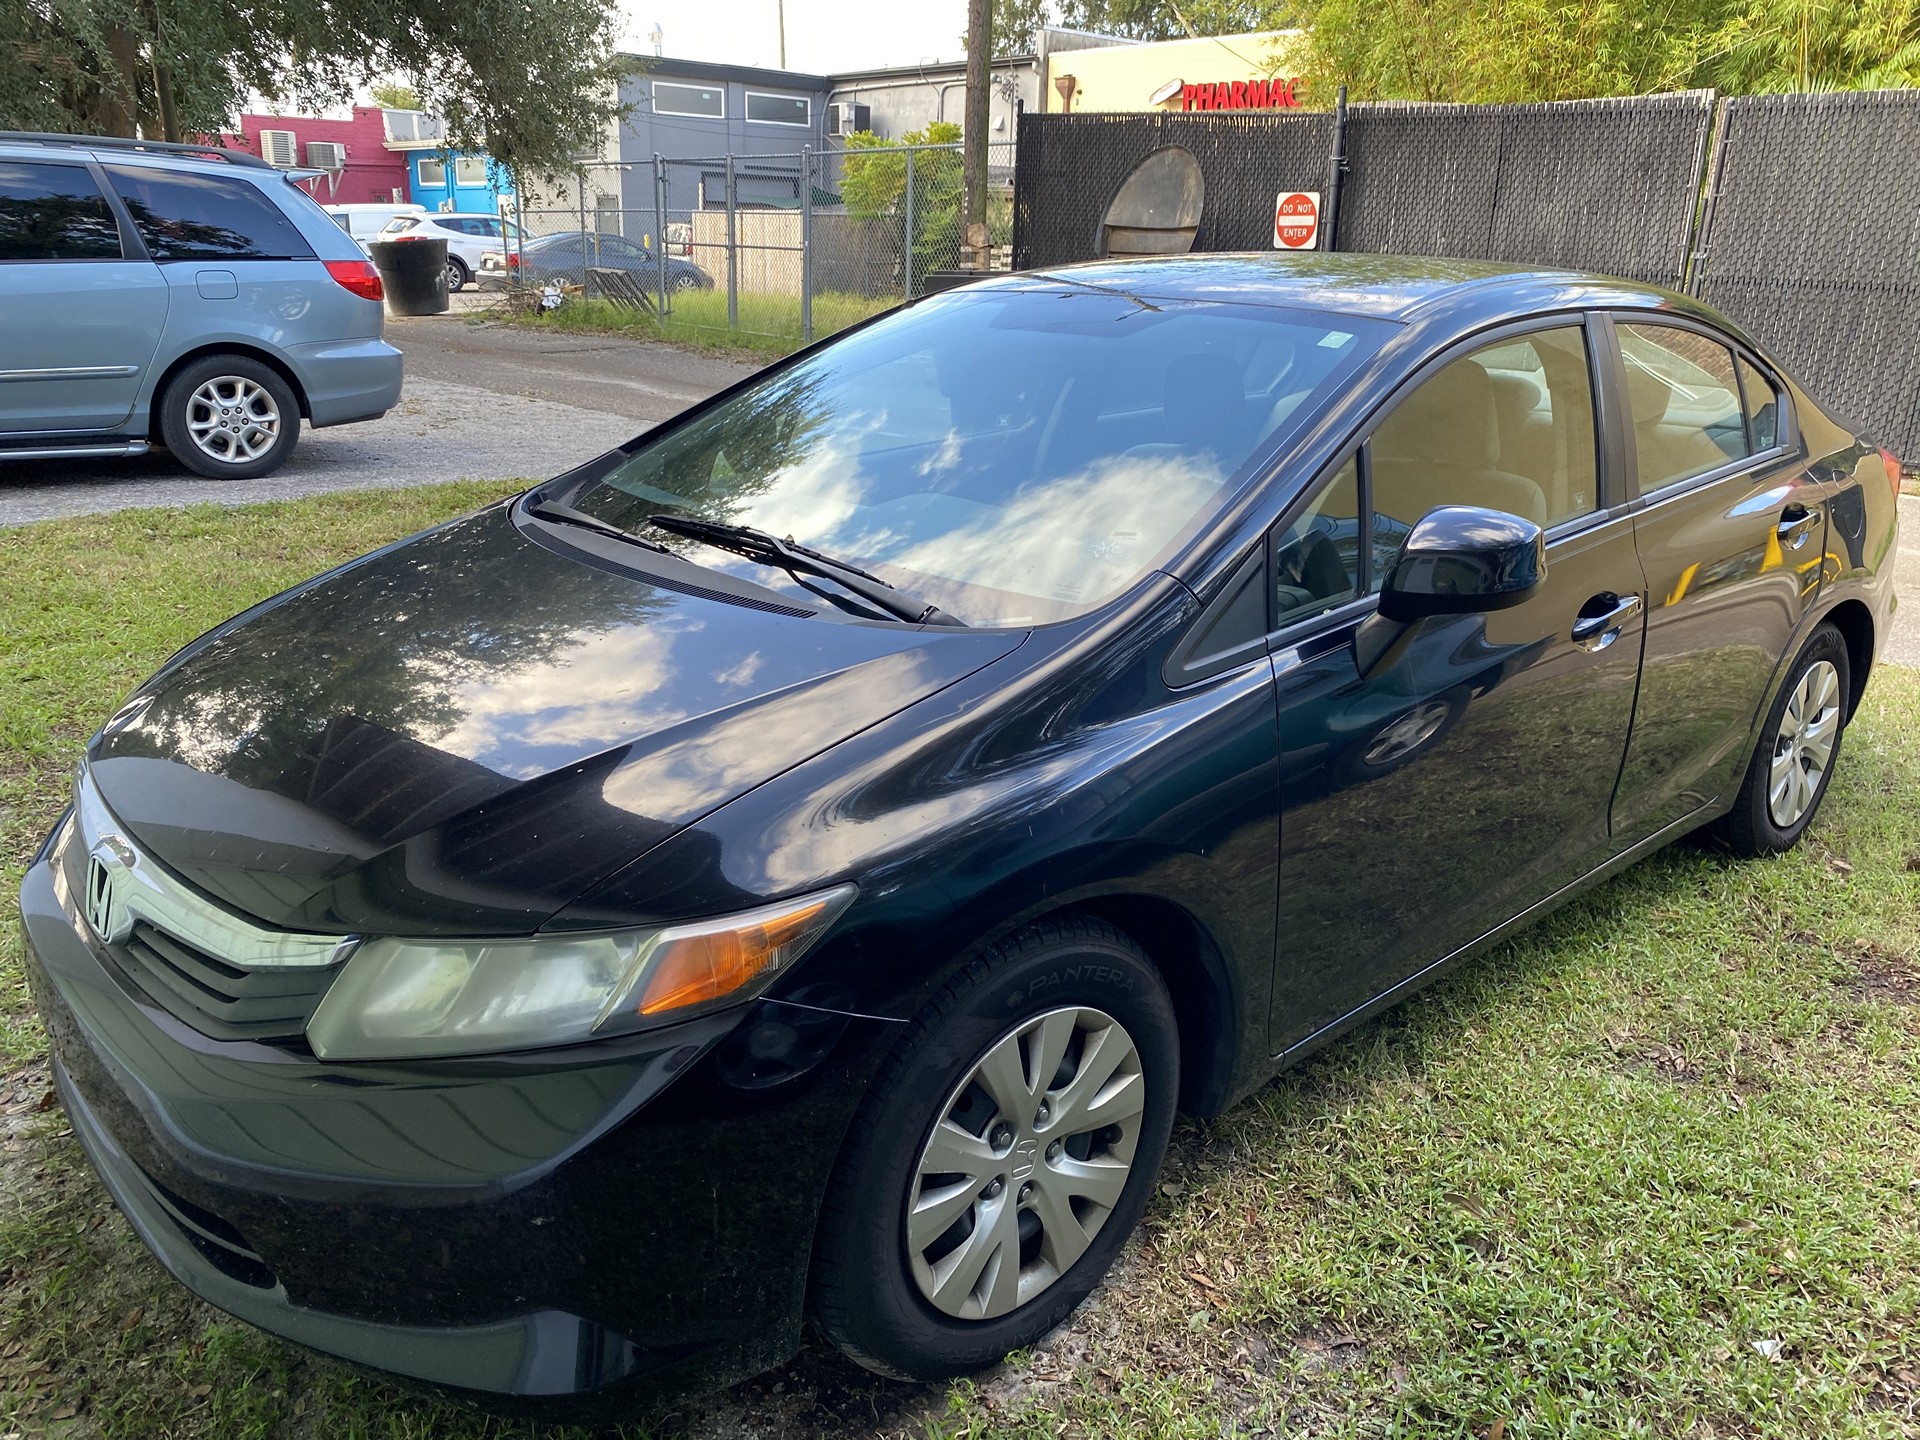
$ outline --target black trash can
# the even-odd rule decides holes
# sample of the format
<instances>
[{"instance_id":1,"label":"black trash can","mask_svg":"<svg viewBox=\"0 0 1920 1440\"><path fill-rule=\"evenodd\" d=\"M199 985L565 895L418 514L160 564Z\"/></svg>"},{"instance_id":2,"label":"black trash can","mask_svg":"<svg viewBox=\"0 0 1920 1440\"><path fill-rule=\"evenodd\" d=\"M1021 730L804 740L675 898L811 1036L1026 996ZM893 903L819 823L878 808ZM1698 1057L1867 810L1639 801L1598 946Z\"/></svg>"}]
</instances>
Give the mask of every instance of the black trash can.
<instances>
[{"instance_id":1,"label":"black trash can","mask_svg":"<svg viewBox=\"0 0 1920 1440\"><path fill-rule=\"evenodd\" d=\"M373 242L368 248L385 290L386 303L392 313L401 316L428 315L446 312L450 306L447 282L447 241L442 238L424 238L417 240Z\"/></svg>"}]
</instances>

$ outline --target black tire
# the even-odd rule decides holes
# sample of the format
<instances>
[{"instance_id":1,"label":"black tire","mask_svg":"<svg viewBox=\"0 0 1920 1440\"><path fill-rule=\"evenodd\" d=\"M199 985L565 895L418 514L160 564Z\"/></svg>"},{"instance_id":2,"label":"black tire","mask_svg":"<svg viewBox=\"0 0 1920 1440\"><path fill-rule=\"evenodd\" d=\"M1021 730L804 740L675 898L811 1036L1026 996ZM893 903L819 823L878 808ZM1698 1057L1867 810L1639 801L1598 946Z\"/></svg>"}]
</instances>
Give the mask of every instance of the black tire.
<instances>
[{"instance_id":1,"label":"black tire","mask_svg":"<svg viewBox=\"0 0 1920 1440\"><path fill-rule=\"evenodd\" d=\"M287 381L273 368L248 356L210 355L190 363L169 382L159 401L159 427L164 445L183 465L204 477L219 480L242 480L269 474L283 463L297 442L301 418L297 400ZM247 415L240 420L208 405L209 385L215 397L227 392L246 403ZM250 454L266 432L258 428L237 431L226 427L257 419L270 406L274 417L270 442ZM218 454L221 443L234 445L232 461ZM204 443L196 439L196 427L209 437ZM216 428L210 434L204 428L210 420Z\"/></svg>"},{"instance_id":2,"label":"black tire","mask_svg":"<svg viewBox=\"0 0 1920 1440\"><path fill-rule=\"evenodd\" d=\"M461 257L450 255L447 264L447 284L450 293L458 293L472 280L471 272Z\"/></svg>"},{"instance_id":3,"label":"black tire","mask_svg":"<svg viewBox=\"0 0 1920 1440\"><path fill-rule=\"evenodd\" d=\"M1712 826L1711 836L1732 853L1749 859L1782 853L1797 843L1817 814L1840 756L1851 684L1849 652L1843 636L1829 623L1818 626L1794 661L1767 716L1732 809ZM1794 760L1806 782L1804 806L1783 825L1774 810L1775 762L1783 753L1782 723L1810 673L1822 665L1831 666L1837 690L1832 702L1836 707L1826 762L1813 776L1802 757Z\"/></svg>"},{"instance_id":4,"label":"black tire","mask_svg":"<svg viewBox=\"0 0 1920 1440\"><path fill-rule=\"evenodd\" d=\"M1180 1043L1174 1012L1159 974L1135 942L1099 920L1077 917L1036 924L969 963L924 1006L876 1077L850 1129L821 1213L810 1306L817 1325L844 1354L871 1370L900 1379L933 1381L977 1370L1038 1339L1066 1319L1107 1271L1150 1198L1165 1152L1177 1097ZM907 1208L918 1194L923 1159L937 1123L973 1104L963 1083L1027 1021L1096 1026L1075 1032L1051 1078L1038 1084L1043 1108L1059 1103L1058 1135L1007 1139L1003 1175L967 1183L966 1211L953 1221L951 1256L966 1245L990 1203L1007 1207L1004 1235L1018 1236L1018 1286L1036 1274L1037 1293L992 1318L959 1318L936 1307L918 1279L910 1253ZM1051 1179L1076 1163L1113 1165L1126 1157L1097 1148L1121 1143L1121 1124L1075 1135L1066 1118L1073 1086L1060 1080L1085 1060L1092 1094L1111 1097L1118 1089L1097 1071L1100 1019L1117 1023L1120 1046L1130 1038L1138 1068L1116 1073L1143 1086L1125 1183L1078 1256L1058 1271L1040 1248L1051 1243L1039 1210L1053 1195L1076 1219L1101 1212L1079 1200L1059 1201ZM1004 1117L989 1100L979 1115L978 1142L996 1148ZM1025 1049L1023 1063L1034 1069L1035 1049ZM1044 1182L1046 1193L1027 1199Z\"/></svg>"}]
</instances>

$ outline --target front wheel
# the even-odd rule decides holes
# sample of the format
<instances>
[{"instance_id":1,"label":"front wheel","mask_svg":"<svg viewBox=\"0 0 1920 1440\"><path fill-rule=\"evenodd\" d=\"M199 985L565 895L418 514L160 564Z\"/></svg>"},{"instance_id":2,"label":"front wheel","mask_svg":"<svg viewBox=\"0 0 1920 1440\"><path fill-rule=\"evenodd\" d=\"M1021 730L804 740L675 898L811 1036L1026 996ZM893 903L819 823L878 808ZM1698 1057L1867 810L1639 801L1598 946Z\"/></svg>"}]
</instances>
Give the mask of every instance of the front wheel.
<instances>
[{"instance_id":1,"label":"front wheel","mask_svg":"<svg viewBox=\"0 0 1920 1440\"><path fill-rule=\"evenodd\" d=\"M1850 657L1844 638L1831 623L1818 626L1791 667L1766 721L1734 806L1716 825L1715 834L1734 854L1754 858L1784 852L1798 841L1812 821L1827 790L1840 753L1850 682Z\"/></svg>"},{"instance_id":2,"label":"front wheel","mask_svg":"<svg viewBox=\"0 0 1920 1440\"><path fill-rule=\"evenodd\" d=\"M160 434L168 450L190 469L207 478L227 480L255 478L280 467L297 442L301 417L297 401L285 378L264 363L241 355L212 355L188 365L168 385L160 399Z\"/></svg>"},{"instance_id":3,"label":"front wheel","mask_svg":"<svg viewBox=\"0 0 1920 1440\"><path fill-rule=\"evenodd\" d=\"M471 275L465 263L459 257L450 255L447 264L447 287L450 293L460 292L471 281Z\"/></svg>"},{"instance_id":4,"label":"front wheel","mask_svg":"<svg viewBox=\"0 0 1920 1440\"><path fill-rule=\"evenodd\" d=\"M1156 969L1133 941L1100 921L1083 918L1038 924L972 963L925 1006L877 1077L853 1125L823 1208L812 1295L815 1322L844 1353L869 1368L900 1379L937 1380L981 1368L1038 1339L1064 1320L1105 1274L1147 1202L1165 1153L1177 1091L1179 1039L1172 1006Z\"/></svg>"}]
</instances>

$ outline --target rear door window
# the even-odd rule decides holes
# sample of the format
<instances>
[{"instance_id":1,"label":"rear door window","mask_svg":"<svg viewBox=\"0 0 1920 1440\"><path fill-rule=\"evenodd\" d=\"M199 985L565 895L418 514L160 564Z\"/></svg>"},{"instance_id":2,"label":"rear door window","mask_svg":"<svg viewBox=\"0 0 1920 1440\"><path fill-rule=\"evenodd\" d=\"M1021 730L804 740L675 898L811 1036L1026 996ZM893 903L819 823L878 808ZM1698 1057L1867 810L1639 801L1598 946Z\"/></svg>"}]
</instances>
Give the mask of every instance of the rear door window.
<instances>
[{"instance_id":1,"label":"rear door window","mask_svg":"<svg viewBox=\"0 0 1920 1440\"><path fill-rule=\"evenodd\" d=\"M123 258L119 230L106 200L87 166L0 160L0 261L57 261Z\"/></svg>"},{"instance_id":2,"label":"rear door window","mask_svg":"<svg viewBox=\"0 0 1920 1440\"><path fill-rule=\"evenodd\" d=\"M1778 393L1772 383L1743 358L1739 358L1737 365L1749 429L1755 453L1771 449L1779 443L1779 417L1780 407Z\"/></svg>"},{"instance_id":3,"label":"rear door window","mask_svg":"<svg viewBox=\"0 0 1920 1440\"><path fill-rule=\"evenodd\" d=\"M231 261L314 258L314 252L290 218L257 187L243 179L194 172L111 165L104 167L153 258L158 261L195 260Z\"/></svg>"},{"instance_id":4,"label":"rear door window","mask_svg":"<svg viewBox=\"0 0 1920 1440\"><path fill-rule=\"evenodd\" d=\"M1665 325L1621 323L1616 326L1626 376L1628 404L1635 437L1639 486L1642 494L1720 468L1751 453L1732 352L1726 346L1696 332Z\"/></svg>"}]
</instances>

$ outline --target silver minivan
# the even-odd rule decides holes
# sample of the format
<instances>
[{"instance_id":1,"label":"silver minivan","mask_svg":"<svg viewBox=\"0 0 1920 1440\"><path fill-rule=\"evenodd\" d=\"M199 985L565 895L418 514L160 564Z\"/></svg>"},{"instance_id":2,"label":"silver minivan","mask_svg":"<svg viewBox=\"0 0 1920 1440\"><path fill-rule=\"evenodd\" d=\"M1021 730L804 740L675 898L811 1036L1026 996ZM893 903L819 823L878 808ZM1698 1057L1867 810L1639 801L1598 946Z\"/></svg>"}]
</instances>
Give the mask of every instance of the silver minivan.
<instances>
[{"instance_id":1,"label":"silver minivan","mask_svg":"<svg viewBox=\"0 0 1920 1440\"><path fill-rule=\"evenodd\" d=\"M377 418L399 400L403 357L383 340L383 288L368 257L287 174L244 152L134 140L0 132L0 459L137 456L160 442L191 470L214 479L244 479L266 474L282 464L297 442L302 417L317 427Z\"/></svg>"}]
</instances>

